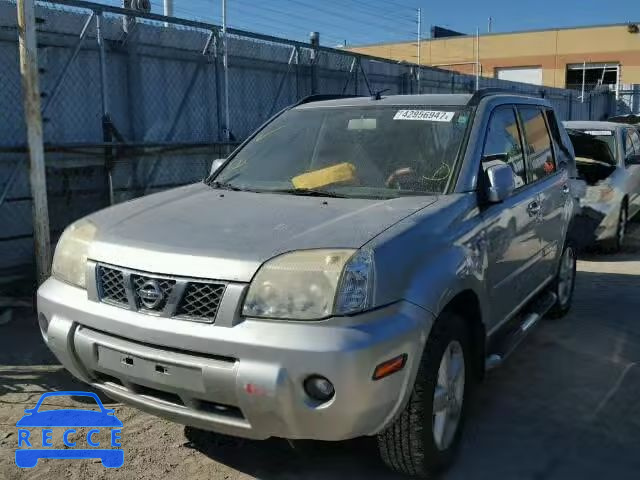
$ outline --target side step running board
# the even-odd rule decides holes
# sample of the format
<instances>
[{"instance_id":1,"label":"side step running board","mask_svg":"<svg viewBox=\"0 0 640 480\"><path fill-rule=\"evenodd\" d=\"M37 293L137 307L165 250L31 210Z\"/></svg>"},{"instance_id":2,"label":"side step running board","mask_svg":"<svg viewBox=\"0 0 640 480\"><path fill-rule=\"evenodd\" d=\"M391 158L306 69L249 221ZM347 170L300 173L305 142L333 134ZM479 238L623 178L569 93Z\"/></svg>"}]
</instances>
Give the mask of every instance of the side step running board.
<instances>
[{"instance_id":1,"label":"side step running board","mask_svg":"<svg viewBox=\"0 0 640 480\"><path fill-rule=\"evenodd\" d=\"M497 350L488 356L485 361L485 369L488 371L500 366L528 335L532 331L534 327L555 304L557 301L557 297L553 292L548 292L537 299L531 305L521 316L521 320L516 328L506 335Z\"/></svg>"}]
</instances>

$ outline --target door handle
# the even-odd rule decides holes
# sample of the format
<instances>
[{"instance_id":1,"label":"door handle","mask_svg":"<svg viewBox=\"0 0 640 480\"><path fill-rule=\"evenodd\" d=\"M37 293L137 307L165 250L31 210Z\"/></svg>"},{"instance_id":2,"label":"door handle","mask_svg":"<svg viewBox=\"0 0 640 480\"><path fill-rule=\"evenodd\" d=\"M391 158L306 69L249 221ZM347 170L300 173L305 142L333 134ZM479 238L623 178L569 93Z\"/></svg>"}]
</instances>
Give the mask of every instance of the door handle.
<instances>
[{"instance_id":1,"label":"door handle","mask_svg":"<svg viewBox=\"0 0 640 480\"><path fill-rule=\"evenodd\" d=\"M539 202L535 201L533 201L527 206L527 210L530 217L537 217L541 210L541 206Z\"/></svg>"},{"instance_id":2,"label":"door handle","mask_svg":"<svg viewBox=\"0 0 640 480\"><path fill-rule=\"evenodd\" d=\"M568 195L570 192L570 186L568 184L564 184L562 188L562 190L563 194Z\"/></svg>"}]
</instances>

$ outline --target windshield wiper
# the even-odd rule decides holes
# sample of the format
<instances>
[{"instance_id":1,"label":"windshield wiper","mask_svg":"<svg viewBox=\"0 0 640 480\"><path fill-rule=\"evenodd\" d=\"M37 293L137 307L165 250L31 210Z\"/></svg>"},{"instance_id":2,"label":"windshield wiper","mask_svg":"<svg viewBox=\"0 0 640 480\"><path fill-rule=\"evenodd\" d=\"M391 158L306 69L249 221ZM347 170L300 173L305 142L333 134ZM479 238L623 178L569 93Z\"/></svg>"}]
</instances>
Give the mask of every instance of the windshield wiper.
<instances>
[{"instance_id":1,"label":"windshield wiper","mask_svg":"<svg viewBox=\"0 0 640 480\"><path fill-rule=\"evenodd\" d=\"M267 190L264 192L273 193L288 194L292 195L307 196L323 197L338 198L349 198L348 196L333 192L319 189L301 188L294 188L290 189Z\"/></svg>"},{"instance_id":2,"label":"windshield wiper","mask_svg":"<svg viewBox=\"0 0 640 480\"><path fill-rule=\"evenodd\" d=\"M216 181L211 181L213 182L206 182L207 185L213 188L218 189L234 191L250 191L250 190L235 186L229 183Z\"/></svg>"}]
</instances>

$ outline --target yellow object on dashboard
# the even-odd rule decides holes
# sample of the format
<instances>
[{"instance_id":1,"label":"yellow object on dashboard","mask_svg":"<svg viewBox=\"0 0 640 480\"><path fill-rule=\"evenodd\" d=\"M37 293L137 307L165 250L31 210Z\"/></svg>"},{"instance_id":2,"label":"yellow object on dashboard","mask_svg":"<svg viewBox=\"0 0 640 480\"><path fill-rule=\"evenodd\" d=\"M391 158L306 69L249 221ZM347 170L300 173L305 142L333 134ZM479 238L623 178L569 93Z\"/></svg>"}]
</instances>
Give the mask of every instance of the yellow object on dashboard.
<instances>
[{"instance_id":1,"label":"yellow object on dashboard","mask_svg":"<svg viewBox=\"0 0 640 480\"><path fill-rule=\"evenodd\" d=\"M312 189L338 183L346 183L355 181L355 173L356 169L354 165L348 162L344 162L333 166L306 173L292 178L292 183L295 188L303 188Z\"/></svg>"}]
</instances>

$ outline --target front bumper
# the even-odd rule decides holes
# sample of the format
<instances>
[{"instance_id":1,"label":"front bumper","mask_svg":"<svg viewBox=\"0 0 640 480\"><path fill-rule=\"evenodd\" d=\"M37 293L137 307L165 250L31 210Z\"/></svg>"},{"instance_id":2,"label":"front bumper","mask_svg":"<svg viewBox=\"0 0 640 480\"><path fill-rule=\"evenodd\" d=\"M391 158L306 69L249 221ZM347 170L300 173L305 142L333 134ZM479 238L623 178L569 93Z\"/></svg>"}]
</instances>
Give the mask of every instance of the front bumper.
<instances>
[{"instance_id":1,"label":"front bumper","mask_svg":"<svg viewBox=\"0 0 640 480\"><path fill-rule=\"evenodd\" d=\"M401 411L410 394L424 345L433 321L431 314L412 304L403 302L353 317L338 317L319 322L284 322L249 319L218 321L213 325L148 315L89 300L86 291L49 278L38 291L38 310L50 323L44 340L64 366L78 378L105 392L108 396L153 414L181 423L236 436L260 439L275 437L297 439L340 440L379 433ZM335 397L322 405L307 396L303 387L303 380L314 373L328 378L335 386ZM379 381L371 380L377 364L406 353L409 361L403 370Z\"/></svg>"}]
</instances>

